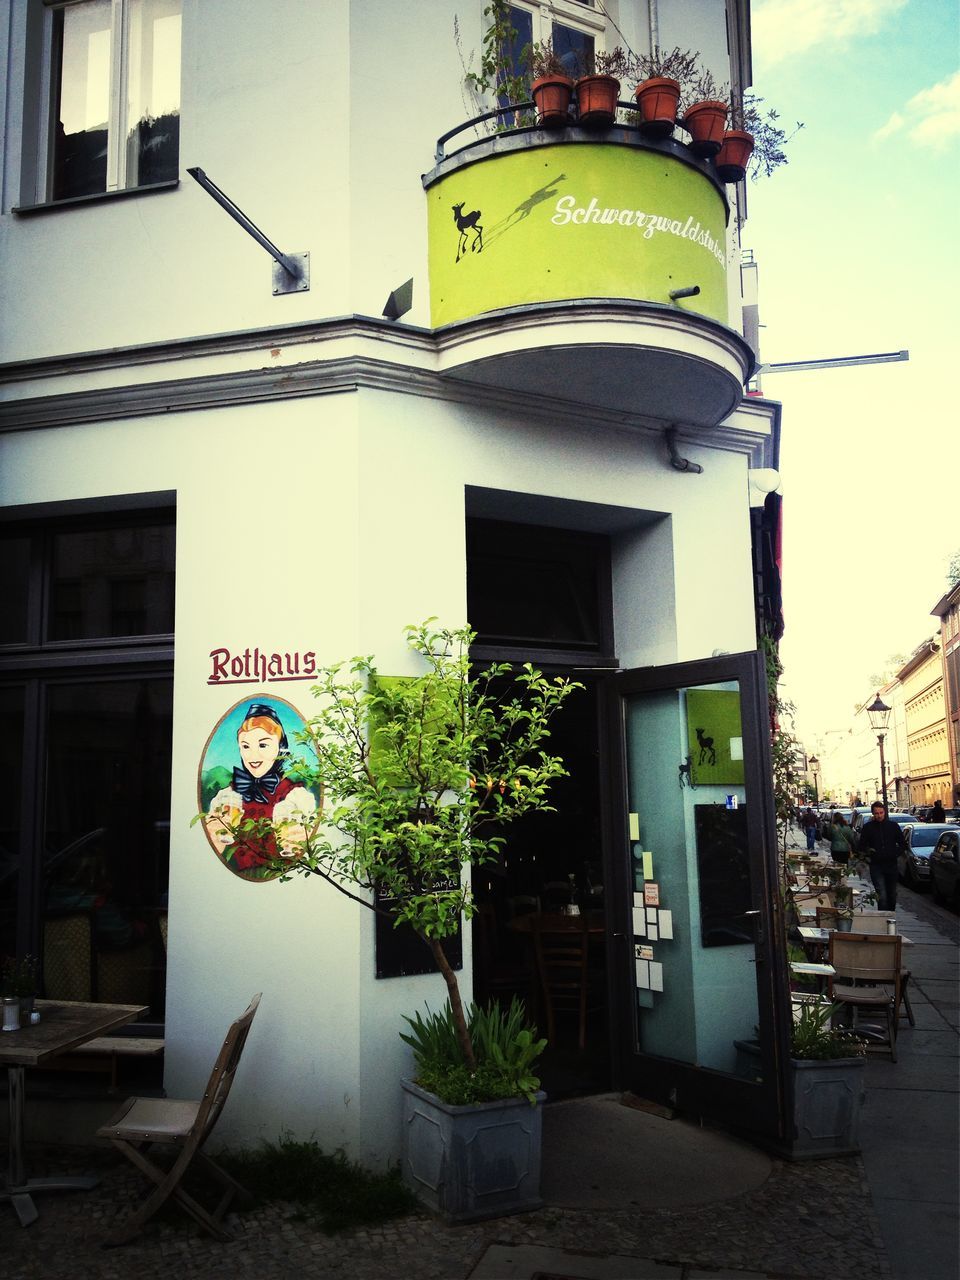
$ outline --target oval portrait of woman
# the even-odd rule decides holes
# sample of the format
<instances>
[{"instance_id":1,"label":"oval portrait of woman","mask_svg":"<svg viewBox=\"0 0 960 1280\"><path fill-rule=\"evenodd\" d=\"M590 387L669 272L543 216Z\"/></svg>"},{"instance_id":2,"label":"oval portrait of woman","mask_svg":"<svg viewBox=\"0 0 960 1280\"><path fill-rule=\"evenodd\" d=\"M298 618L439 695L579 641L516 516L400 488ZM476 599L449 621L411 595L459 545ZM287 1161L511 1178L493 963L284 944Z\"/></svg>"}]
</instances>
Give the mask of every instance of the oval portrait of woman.
<instances>
[{"instance_id":1,"label":"oval portrait of woman","mask_svg":"<svg viewBox=\"0 0 960 1280\"><path fill-rule=\"evenodd\" d=\"M198 779L198 802L206 837L220 861L237 876L249 881L269 881L284 873L283 859L296 859L302 852L303 842L319 821L323 795L310 784L297 779L298 767L306 762L307 752L296 747L297 734L303 730L305 720L289 702L264 694L256 694L232 706L210 733L200 764Z\"/></svg>"}]
</instances>

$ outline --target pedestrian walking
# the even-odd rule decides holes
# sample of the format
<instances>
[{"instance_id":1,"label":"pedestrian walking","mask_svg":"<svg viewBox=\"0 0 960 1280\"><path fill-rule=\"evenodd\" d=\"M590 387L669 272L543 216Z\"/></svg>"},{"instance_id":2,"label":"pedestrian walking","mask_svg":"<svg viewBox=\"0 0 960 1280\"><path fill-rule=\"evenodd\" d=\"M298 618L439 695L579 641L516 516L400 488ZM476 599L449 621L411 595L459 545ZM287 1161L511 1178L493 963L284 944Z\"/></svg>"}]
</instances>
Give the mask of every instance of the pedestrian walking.
<instances>
[{"instance_id":1,"label":"pedestrian walking","mask_svg":"<svg viewBox=\"0 0 960 1280\"><path fill-rule=\"evenodd\" d=\"M852 830L840 812L835 812L829 831L831 857L833 862L841 864L847 864L851 853L855 851L855 842Z\"/></svg>"},{"instance_id":2,"label":"pedestrian walking","mask_svg":"<svg viewBox=\"0 0 960 1280\"><path fill-rule=\"evenodd\" d=\"M930 823L944 823L946 819L945 810L939 797L934 803L928 816L926 821Z\"/></svg>"},{"instance_id":3,"label":"pedestrian walking","mask_svg":"<svg viewBox=\"0 0 960 1280\"><path fill-rule=\"evenodd\" d=\"M811 808L808 806L802 816L802 820L801 824L806 834L807 850L811 852L815 850L816 826L816 816Z\"/></svg>"},{"instance_id":4,"label":"pedestrian walking","mask_svg":"<svg viewBox=\"0 0 960 1280\"><path fill-rule=\"evenodd\" d=\"M864 824L861 831L859 850L860 855L869 865L870 875L877 894L878 909L890 911L896 907L898 878L898 855L905 850L905 842L901 826L889 819L885 805L877 800L871 807L872 821Z\"/></svg>"}]
</instances>

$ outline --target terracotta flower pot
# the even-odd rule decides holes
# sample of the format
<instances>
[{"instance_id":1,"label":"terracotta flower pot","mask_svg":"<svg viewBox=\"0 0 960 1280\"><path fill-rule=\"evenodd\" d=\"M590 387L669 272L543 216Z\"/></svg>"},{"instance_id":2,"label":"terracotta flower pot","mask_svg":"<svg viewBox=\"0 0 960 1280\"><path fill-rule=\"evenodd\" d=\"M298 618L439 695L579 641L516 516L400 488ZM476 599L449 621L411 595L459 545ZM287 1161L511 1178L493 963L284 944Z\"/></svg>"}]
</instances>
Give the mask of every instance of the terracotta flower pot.
<instances>
[{"instance_id":1,"label":"terracotta flower pot","mask_svg":"<svg viewBox=\"0 0 960 1280\"><path fill-rule=\"evenodd\" d=\"M654 77L636 85L635 94L640 120L639 125L641 132L651 137L667 137L672 134L675 126L680 94L680 85L676 80L665 77Z\"/></svg>"},{"instance_id":2,"label":"terracotta flower pot","mask_svg":"<svg viewBox=\"0 0 960 1280\"><path fill-rule=\"evenodd\" d=\"M724 133L722 146L716 157L717 172L723 182L732 184L741 181L745 178L748 163L754 147L753 135L741 130L729 130Z\"/></svg>"},{"instance_id":3,"label":"terracotta flower pot","mask_svg":"<svg viewBox=\"0 0 960 1280\"><path fill-rule=\"evenodd\" d=\"M686 113L682 122L683 126L690 135L689 147L694 154L701 158L709 158L717 154L721 149L728 110L727 104L717 100L703 100L692 105Z\"/></svg>"},{"instance_id":4,"label":"terracotta flower pot","mask_svg":"<svg viewBox=\"0 0 960 1280\"><path fill-rule=\"evenodd\" d=\"M620 83L615 77L607 75L592 75L579 78L576 83L580 123L592 126L603 126L612 124L616 113L620 90Z\"/></svg>"},{"instance_id":5,"label":"terracotta flower pot","mask_svg":"<svg viewBox=\"0 0 960 1280\"><path fill-rule=\"evenodd\" d=\"M559 75L548 75L536 79L531 86L531 94L537 110L537 124L542 127L562 127L568 120L568 111L574 86L573 80Z\"/></svg>"}]
</instances>

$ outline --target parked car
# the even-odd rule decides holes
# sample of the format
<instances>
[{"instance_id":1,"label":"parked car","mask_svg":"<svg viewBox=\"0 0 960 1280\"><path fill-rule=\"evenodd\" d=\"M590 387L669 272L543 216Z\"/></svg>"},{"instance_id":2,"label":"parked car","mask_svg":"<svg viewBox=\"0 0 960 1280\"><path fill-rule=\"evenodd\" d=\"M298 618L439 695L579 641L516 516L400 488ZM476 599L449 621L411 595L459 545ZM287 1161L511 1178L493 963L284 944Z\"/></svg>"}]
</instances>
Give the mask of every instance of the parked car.
<instances>
[{"instance_id":1,"label":"parked car","mask_svg":"<svg viewBox=\"0 0 960 1280\"><path fill-rule=\"evenodd\" d=\"M852 825L856 847L859 848L860 838L863 827L873 821L869 808L865 813L859 809L855 811ZM888 812L889 819L902 825L917 825L916 815L900 812Z\"/></svg>"},{"instance_id":2,"label":"parked car","mask_svg":"<svg viewBox=\"0 0 960 1280\"><path fill-rule=\"evenodd\" d=\"M911 811L920 822L925 822L929 815L932 806L926 805L916 805L912 807Z\"/></svg>"},{"instance_id":3,"label":"parked car","mask_svg":"<svg viewBox=\"0 0 960 1280\"><path fill-rule=\"evenodd\" d=\"M954 908L960 910L960 828L943 831L931 852L929 860L931 889L936 902L950 902Z\"/></svg>"},{"instance_id":4,"label":"parked car","mask_svg":"<svg viewBox=\"0 0 960 1280\"><path fill-rule=\"evenodd\" d=\"M929 857L940 835L952 827L948 824L927 824L915 821L912 825L904 825L904 835L907 846L905 853L898 857L899 878L909 887L915 890L927 889L930 884Z\"/></svg>"}]
</instances>

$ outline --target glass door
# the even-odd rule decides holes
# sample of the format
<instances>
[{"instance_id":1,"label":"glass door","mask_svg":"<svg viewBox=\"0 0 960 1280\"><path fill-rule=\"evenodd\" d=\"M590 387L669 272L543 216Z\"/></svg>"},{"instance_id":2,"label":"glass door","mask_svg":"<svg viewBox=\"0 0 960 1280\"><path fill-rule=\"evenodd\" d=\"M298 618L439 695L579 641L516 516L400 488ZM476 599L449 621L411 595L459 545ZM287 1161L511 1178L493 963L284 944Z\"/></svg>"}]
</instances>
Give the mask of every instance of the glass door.
<instances>
[{"instance_id":1,"label":"glass door","mask_svg":"<svg viewBox=\"0 0 960 1280\"><path fill-rule=\"evenodd\" d=\"M758 653L747 653L674 666L622 672L613 683L612 708L623 766L619 795L614 798L612 843L617 879L615 937L617 956L621 1079L637 1093L687 1112L776 1137L782 1133L784 1068L789 1014L775 858L775 835L764 666Z\"/></svg>"}]
</instances>

